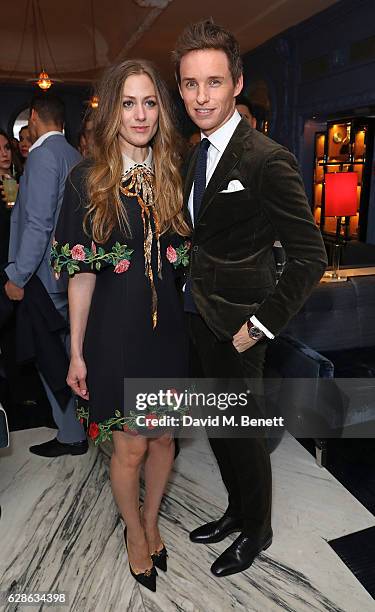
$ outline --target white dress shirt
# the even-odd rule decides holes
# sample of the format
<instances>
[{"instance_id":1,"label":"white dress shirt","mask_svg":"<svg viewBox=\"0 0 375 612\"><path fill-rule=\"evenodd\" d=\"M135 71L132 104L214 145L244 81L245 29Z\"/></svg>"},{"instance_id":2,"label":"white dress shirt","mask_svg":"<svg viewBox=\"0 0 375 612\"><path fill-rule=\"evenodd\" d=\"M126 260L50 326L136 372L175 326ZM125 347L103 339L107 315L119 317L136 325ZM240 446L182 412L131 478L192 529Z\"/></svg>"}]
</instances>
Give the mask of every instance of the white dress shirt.
<instances>
[{"instance_id":1,"label":"white dress shirt","mask_svg":"<svg viewBox=\"0 0 375 612\"><path fill-rule=\"evenodd\" d=\"M216 168L218 163L226 148L234 132L241 120L241 116L236 109L235 111L229 120L221 127L209 136L205 136L203 132L201 132L201 139L208 138L210 144L207 155L206 186L207 186ZM253 315L249 320L264 333L268 338L273 339L274 335ZM194 214L193 203L194 185L193 183L188 202L188 207L193 225L194 227Z\"/></svg>"},{"instance_id":2,"label":"white dress shirt","mask_svg":"<svg viewBox=\"0 0 375 612\"><path fill-rule=\"evenodd\" d=\"M241 116L236 109L234 113L231 117L224 125L208 137L201 132L201 140L206 137L210 143L207 154L206 185L206 187L209 182L234 132L241 120ZM194 185L193 183L188 202L188 209L189 209L193 225L194 225L193 195L194 193Z\"/></svg>"},{"instance_id":3,"label":"white dress shirt","mask_svg":"<svg viewBox=\"0 0 375 612\"><path fill-rule=\"evenodd\" d=\"M41 145L49 136L56 135L64 136L63 132L59 131L49 131L38 138L29 149L29 153L34 149Z\"/></svg>"}]
</instances>

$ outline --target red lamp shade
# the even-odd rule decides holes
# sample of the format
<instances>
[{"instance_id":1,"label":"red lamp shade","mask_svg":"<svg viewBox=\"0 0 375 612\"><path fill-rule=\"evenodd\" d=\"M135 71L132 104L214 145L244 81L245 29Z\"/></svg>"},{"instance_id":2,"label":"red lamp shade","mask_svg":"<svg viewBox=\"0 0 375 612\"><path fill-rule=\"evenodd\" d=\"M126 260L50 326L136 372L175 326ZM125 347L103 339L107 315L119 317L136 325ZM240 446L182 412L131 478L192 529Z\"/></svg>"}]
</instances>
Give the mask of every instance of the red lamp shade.
<instances>
[{"instance_id":1,"label":"red lamp shade","mask_svg":"<svg viewBox=\"0 0 375 612\"><path fill-rule=\"evenodd\" d=\"M351 216L357 214L357 190L358 176L356 172L339 172L337 173L329 173L325 174L325 216Z\"/></svg>"}]
</instances>

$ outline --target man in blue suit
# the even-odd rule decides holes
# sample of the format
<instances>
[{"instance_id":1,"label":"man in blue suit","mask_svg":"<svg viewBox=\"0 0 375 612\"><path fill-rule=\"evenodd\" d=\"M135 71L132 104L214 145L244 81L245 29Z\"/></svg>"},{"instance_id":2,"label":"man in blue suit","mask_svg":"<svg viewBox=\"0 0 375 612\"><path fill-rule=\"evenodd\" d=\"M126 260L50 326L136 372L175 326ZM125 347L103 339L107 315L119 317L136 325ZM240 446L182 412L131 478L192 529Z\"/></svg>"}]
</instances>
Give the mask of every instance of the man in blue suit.
<instances>
[{"instance_id":1,"label":"man in blue suit","mask_svg":"<svg viewBox=\"0 0 375 612\"><path fill-rule=\"evenodd\" d=\"M64 117L64 106L61 100L52 95L42 94L33 99L30 107L29 130L33 144L30 150L24 174L21 178L17 200L12 212L9 254L9 263L5 270L8 280L4 288L9 299L19 301L24 298L24 287L35 274L48 293L58 312L66 319L68 315L67 282L65 278L56 279L50 265L50 253L55 229L61 207L66 179L72 167L80 161L81 156L66 140L63 133ZM75 416L74 396L72 396L64 411L41 373L39 372L52 408L53 416L58 429L57 437L45 443L29 448L32 453L48 457L66 454L82 454L87 451L87 442L83 428ZM65 334L62 340L69 352L69 337Z\"/></svg>"}]
</instances>

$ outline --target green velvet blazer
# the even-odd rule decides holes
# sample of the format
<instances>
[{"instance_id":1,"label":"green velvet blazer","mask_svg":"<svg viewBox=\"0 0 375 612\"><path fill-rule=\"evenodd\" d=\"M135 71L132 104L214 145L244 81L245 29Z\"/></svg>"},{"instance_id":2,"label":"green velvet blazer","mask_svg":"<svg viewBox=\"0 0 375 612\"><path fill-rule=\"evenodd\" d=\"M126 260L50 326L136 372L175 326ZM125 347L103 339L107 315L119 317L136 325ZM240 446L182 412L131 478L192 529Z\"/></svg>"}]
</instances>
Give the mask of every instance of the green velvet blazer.
<instances>
[{"instance_id":1,"label":"green velvet blazer","mask_svg":"<svg viewBox=\"0 0 375 612\"><path fill-rule=\"evenodd\" d=\"M276 336L299 309L323 274L327 264L325 249L320 231L314 221L306 195L296 159L288 150L252 128L242 118L207 185L192 237L190 268L193 295L197 309L215 335L221 340L229 340L252 314ZM187 221L192 224L187 205L193 181L198 147L195 147L187 161L184 186L184 205ZM287 260L282 276L277 284L275 265L272 248L276 239L281 241ZM240 181L245 188L240 191L221 193L233 179Z\"/></svg>"}]
</instances>

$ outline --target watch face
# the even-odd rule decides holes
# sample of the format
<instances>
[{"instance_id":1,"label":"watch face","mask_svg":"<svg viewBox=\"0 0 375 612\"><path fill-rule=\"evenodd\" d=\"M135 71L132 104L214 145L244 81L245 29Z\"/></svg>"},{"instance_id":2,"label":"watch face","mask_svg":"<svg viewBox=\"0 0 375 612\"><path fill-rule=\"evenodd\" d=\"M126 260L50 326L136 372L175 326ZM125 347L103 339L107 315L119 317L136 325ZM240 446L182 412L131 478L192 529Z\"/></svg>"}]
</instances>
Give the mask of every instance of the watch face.
<instances>
[{"instance_id":1,"label":"watch face","mask_svg":"<svg viewBox=\"0 0 375 612\"><path fill-rule=\"evenodd\" d=\"M263 332L258 328L255 326L251 326L249 329L249 334L251 338L255 340L259 340L263 336Z\"/></svg>"}]
</instances>

